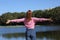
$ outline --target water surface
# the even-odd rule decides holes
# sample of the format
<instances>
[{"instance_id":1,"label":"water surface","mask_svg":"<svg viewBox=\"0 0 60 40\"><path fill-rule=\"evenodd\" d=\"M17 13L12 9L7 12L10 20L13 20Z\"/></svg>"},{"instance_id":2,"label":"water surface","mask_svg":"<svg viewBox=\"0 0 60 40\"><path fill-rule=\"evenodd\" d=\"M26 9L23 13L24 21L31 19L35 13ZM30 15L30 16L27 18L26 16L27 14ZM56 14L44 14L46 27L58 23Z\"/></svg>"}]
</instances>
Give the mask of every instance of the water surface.
<instances>
[{"instance_id":1,"label":"water surface","mask_svg":"<svg viewBox=\"0 0 60 40\"><path fill-rule=\"evenodd\" d=\"M38 40L60 40L60 26L36 26L35 28L37 39ZM25 27L15 26L16 27L10 26L12 27L4 27L0 28L0 40L25 40L25 34L26 28Z\"/></svg>"}]
</instances>

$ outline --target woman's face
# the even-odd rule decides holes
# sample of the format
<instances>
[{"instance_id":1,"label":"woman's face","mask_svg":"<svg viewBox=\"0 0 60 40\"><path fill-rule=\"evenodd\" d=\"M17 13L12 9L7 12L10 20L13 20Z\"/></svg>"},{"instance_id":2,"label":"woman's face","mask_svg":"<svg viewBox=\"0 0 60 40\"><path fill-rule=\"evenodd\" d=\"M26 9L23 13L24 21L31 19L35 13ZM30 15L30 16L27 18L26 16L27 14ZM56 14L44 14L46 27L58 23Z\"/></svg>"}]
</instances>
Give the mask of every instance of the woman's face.
<instances>
[{"instance_id":1,"label":"woman's face","mask_svg":"<svg viewBox=\"0 0 60 40\"><path fill-rule=\"evenodd\" d=\"M28 18L32 17L32 11L30 10L28 10L26 14L27 19Z\"/></svg>"}]
</instances>

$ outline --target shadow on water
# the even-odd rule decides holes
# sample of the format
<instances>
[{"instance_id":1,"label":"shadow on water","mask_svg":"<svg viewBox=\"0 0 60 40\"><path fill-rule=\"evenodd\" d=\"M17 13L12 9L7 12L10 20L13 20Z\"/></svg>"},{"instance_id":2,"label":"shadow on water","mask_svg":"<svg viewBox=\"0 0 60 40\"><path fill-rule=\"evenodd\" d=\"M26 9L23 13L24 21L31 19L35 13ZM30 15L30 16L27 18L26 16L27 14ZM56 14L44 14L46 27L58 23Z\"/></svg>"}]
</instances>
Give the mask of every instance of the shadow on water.
<instances>
[{"instance_id":1,"label":"shadow on water","mask_svg":"<svg viewBox=\"0 0 60 40\"><path fill-rule=\"evenodd\" d=\"M49 31L47 32L42 32L44 33L41 32L37 33L37 37L40 38L44 38L45 36L47 40L48 39L50 38L51 39L60 40L60 31L51 31L53 32Z\"/></svg>"},{"instance_id":2,"label":"shadow on water","mask_svg":"<svg viewBox=\"0 0 60 40\"><path fill-rule=\"evenodd\" d=\"M37 32L36 34L37 38L42 39L45 37L47 40L49 39L56 40L60 40L60 31L49 31L47 32ZM16 38L20 37L24 38L25 37L25 33L14 33L12 34L3 34L2 36L6 38L12 38L12 37Z\"/></svg>"},{"instance_id":3,"label":"shadow on water","mask_svg":"<svg viewBox=\"0 0 60 40\"><path fill-rule=\"evenodd\" d=\"M15 33L11 34L3 34L2 36L6 38L12 38L12 37L16 38L21 37L25 37L25 33Z\"/></svg>"}]
</instances>

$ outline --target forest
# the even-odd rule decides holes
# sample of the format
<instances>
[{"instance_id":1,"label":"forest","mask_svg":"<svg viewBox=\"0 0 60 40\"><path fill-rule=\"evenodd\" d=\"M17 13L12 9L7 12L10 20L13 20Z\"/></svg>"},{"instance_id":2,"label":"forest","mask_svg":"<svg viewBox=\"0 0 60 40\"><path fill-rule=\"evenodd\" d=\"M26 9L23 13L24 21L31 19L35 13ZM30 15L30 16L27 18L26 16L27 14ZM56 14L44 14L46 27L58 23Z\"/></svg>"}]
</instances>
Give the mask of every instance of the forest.
<instances>
[{"instance_id":1,"label":"forest","mask_svg":"<svg viewBox=\"0 0 60 40\"><path fill-rule=\"evenodd\" d=\"M35 23L38 25L59 25L60 23L60 6L57 7L49 9L41 10L33 10L32 13L32 17L43 18L50 18L54 21L52 22L48 21L40 22ZM21 23L12 23L6 24L7 19L8 20L17 19L24 18L26 14L26 12L12 12L14 13L10 12L5 12L7 13L2 13L4 14L0 15L0 24L1 26L12 25L23 25L22 21Z\"/></svg>"}]
</instances>

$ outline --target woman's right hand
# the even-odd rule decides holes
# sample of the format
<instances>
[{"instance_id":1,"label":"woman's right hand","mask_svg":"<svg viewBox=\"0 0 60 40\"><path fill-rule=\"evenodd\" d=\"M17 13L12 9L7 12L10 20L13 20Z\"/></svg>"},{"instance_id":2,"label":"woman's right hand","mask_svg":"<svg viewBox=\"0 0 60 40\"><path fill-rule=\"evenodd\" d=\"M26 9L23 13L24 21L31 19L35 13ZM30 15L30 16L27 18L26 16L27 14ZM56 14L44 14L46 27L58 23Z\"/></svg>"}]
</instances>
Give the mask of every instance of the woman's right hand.
<instances>
[{"instance_id":1,"label":"woman's right hand","mask_svg":"<svg viewBox=\"0 0 60 40\"><path fill-rule=\"evenodd\" d=\"M10 20L9 20L5 23L8 24L10 23Z\"/></svg>"}]
</instances>

